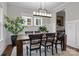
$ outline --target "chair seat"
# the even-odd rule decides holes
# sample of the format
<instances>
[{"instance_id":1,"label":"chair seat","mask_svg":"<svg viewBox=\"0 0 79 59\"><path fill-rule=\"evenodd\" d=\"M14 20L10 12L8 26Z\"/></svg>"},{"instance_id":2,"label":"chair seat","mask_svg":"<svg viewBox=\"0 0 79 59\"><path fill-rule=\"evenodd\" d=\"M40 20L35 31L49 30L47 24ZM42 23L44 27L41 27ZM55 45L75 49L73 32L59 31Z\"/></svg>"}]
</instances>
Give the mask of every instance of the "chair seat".
<instances>
[{"instance_id":1,"label":"chair seat","mask_svg":"<svg viewBox=\"0 0 79 59\"><path fill-rule=\"evenodd\" d=\"M39 44L35 45L31 45L31 49L39 48ZM30 44L26 47L30 48Z\"/></svg>"},{"instance_id":2,"label":"chair seat","mask_svg":"<svg viewBox=\"0 0 79 59\"><path fill-rule=\"evenodd\" d=\"M62 42L58 40L57 43L61 43Z\"/></svg>"},{"instance_id":3,"label":"chair seat","mask_svg":"<svg viewBox=\"0 0 79 59\"><path fill-rule=\"evenodd\" d=\"M51 46L53 44L50 42L48 42L47 41L46 46ZM41 42L43 43L41 44L45 46L45 42Z\"/></svg>"},{"instance_id":4,"label":"chair seat","mask_svg":"<svg viewBox=\"0 0 79 59\"><path fill-rule=\"evenodd\" d=\"M29 44L31 42L29 41L24 41L23 44Z\"/></svg>"},{"instance_id":5,"label":"chair seat","mask_svg":"<svg viewBox=\"0 0 79 59\"><path fill-rule=\"evenodd\" d=\"M59 40L56 41L58 42L54 41L54 43L60 44L62 42Z\"/></svg>"}]
</instances>

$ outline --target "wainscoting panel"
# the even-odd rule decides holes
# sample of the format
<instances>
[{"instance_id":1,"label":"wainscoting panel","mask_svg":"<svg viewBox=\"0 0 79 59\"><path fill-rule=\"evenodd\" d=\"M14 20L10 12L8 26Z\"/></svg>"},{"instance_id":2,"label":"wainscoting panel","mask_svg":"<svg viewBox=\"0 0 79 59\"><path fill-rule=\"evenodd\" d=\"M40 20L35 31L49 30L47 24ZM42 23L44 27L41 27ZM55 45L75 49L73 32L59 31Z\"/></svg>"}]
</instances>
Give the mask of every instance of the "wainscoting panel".
<instances>
[{"instance_id":1,"label":"wainscoting panel","mask_svg":"<svg viewBox=\"0 0 79 59\"><path fill-rule=\"evenodd\" d=\"M71 46L75 48L79 48L79 20L75 20L71 21L67 21L66 23L66 27L67 39L67 45Z\"/></svg>"}]
</instances>

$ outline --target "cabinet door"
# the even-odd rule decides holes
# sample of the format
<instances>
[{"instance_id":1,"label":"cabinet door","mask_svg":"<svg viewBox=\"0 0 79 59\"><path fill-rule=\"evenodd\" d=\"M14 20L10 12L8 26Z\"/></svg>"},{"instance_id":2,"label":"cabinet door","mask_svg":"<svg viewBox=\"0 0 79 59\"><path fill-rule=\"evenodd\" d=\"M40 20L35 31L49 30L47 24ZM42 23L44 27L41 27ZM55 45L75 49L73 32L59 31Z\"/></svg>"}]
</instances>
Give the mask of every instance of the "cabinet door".
<instances>
[{"instance_id":1,"label":"cabinet door","mask_svg":"<svg viewBox=\"0 0 79 59\"><path fill-rule=\"evenodd\" d=\"M70 22L66 24L66 28L67 32L66 30L67 34L67 45L74 47L75 47L75 23L74 22Z\"/></svg>"}]
</instances>

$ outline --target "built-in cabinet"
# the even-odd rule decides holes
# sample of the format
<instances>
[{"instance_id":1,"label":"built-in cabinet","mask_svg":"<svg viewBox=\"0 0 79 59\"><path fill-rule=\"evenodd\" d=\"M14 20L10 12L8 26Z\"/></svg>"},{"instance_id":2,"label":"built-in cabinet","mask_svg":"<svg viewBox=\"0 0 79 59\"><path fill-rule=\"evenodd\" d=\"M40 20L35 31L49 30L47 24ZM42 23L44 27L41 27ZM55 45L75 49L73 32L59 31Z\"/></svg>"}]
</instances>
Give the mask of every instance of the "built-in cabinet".
<instances>
[{"instance_id":1,"label":"built-in cabinet","mask_svg":"<svg viewBox=\"0 0 79 59\"><path fill-rule=\"evenodd\" d=\"M67 45L71 46L75 48L79 48L79 20L74 20L70 21L67 21L66 24L66 28L67 40Z\"/></svg>"}]
</instances>

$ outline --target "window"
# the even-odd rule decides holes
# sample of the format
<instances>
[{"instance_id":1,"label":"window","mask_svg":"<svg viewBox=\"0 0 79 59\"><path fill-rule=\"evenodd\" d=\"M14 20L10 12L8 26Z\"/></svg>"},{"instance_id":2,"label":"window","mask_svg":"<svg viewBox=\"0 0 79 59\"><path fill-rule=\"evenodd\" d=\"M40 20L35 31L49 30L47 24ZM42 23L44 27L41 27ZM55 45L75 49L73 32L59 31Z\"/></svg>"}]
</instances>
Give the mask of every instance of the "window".
<instances>
[{"instance_id":1,"label":"window","mask_svg":"<svg viewBox=\"0 0 79 59\"><path fill-rule=\"evenodd\" d=\"M32 17L30 17L22 16L22 17L25 21L25 26L32 26Z\"/></svg>"},{"instance_id":2,"label":"window","mask_svg":"<svg viewBox=\"0 0 79 59\"><path fill-rule=\"evenodd\" d=\"M0 8L0 41L3 40L3 10L4 9Z\"/></svg>"},{"instance_id":3,"label":"window","mask_svg":"<svg viewBox=\"0 0 79 59\"><path fill-rule=\"evenodd\" d=\"M22 20L23 18L25 20L25 24L23 25L28 26L32 26L34 24L34 26L42 26L42 18L41 17L37 17L31 18L33 17L22 16ZM34 23L33 22L34 20Z\"/></svg>"},{"instance_id":4,"label":"window","mask_svg":"<svg viewBox=\"0 0 79 59\"><path fill-rule=\"evenodd\" d=\"M34 19L34 25L37 26L42 26L42 18L38 17L37 17L35 18Z\"/></svg>"}]
</instances>

